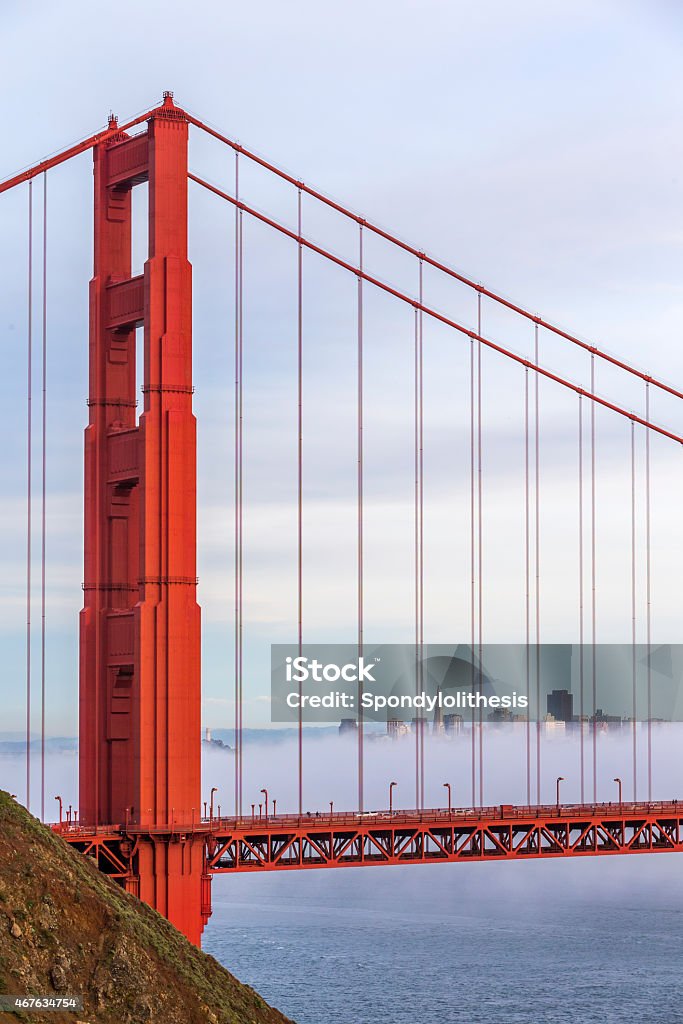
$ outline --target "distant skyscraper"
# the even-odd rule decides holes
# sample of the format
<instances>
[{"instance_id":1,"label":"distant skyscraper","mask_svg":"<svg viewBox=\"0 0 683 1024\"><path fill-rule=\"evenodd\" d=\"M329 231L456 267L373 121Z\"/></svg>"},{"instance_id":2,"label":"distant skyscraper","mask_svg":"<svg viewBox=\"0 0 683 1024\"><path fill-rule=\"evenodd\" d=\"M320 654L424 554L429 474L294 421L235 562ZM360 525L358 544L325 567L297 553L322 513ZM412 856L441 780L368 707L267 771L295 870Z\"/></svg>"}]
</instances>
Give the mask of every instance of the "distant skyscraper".
<instances>
[{"instance_id":1,"label":"distant skyscraper","mask_svg":"<svg viewBox=\"0 0 683 1024\"><path fill-rule=\"evenodd\" d=\"M345 718L340 721L339 730L340 735L357 731L357 723L355 718Z\"/></svg>"},{"instance_id":2,"label":"distant skyscraper","mask_svg":"<svg viewBox=\"0 0 683 1024\"><path fill-rule=\"evenodd\" d=\"M434 734L443 734L445 730L444 727L443 716L439 698L441 694L441 689L437 688L437 702L433 719L433 728L432 730Z\"/></svg>"},{"instance_id":3,"label":"distant skyscraper","mask_svg":"<svg viewBox=\"0 0 683 1024\"><path fill-rule=\"evenodd\" d=\"M573 696L571 692L565 689L553 690L547 697L547 713L553 717L556 721L571 722L573 718Z\"/></svg>"},{"instance_id":4,"label":"distant skyscraper","mask_svg":"<svg viewBox=\"0 0 683 1024\"><path fill-rule=\"evenodd\" d=\"M410 730L410 726L407 723L400 719L388 719L387 724L387 734L393 739L409 734Z\"/></svg>"},{"instance_id":5,"label":"distant skyscraper","mask_svg":"<svg viewBox=\"0 0 683 1024\"><path fill-rule=\"evenodd\" d=\"M463 716L459 714L447 714L443 716L443 722L444 730L447 735L456 735L461 733L463 728Z\"/></svg>"}]
</instances>

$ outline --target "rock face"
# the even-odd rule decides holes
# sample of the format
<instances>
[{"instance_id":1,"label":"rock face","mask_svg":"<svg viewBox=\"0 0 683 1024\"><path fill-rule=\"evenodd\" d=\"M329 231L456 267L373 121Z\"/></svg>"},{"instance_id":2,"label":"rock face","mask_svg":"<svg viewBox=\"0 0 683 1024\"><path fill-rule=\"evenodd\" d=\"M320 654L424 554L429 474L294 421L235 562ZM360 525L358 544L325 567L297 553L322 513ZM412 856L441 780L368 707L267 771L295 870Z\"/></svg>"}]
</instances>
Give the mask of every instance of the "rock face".
<instances>
[{"instance_id":1,"label":"rock face","mask_svg":"<svg viewBox=\"0 0 683 1024\"><path fill-rule=\"evenodd\" d=\"M84 1008L78 1019L88 1024L292 1024L282 1014L267 1005L253 989L240 983L211 957L196 949L160 915L125 892L0 790L0 994L45 996L83 996ZM76 1014L53 1011L44 1014L21 1012L22 1022L74 1023ZM20 1018L0 1011L0 1021L14 1021Z\"/></svg>"}]
</instances>

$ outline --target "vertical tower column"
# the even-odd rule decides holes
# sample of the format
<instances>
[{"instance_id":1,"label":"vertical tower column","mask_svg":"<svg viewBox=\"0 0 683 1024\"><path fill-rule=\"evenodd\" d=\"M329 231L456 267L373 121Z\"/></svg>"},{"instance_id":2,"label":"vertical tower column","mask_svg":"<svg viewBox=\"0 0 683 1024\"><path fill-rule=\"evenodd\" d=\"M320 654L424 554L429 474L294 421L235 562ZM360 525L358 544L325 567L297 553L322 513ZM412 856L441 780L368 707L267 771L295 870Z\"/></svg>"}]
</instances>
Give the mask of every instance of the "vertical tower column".
<instances>
[{"instance_id":1,"label":"vertical tower column","mask_svg":"<svg viewBox=\"0 0 683 1024\"><path fill-rule=\"evenodd\" d=\"M139 800L132 819L145 827L169 823L172 839L145 845L139 850L140 895L197 942L200 934L202 847L191 839L181 843L172 837L201 816L200 793L201 724L200 717L200 612L196 599L196 424L192 409L192 319L191 268L187 258L187 122L183 113L167 102L149 122L149 258L145 266L144 411L140 419L140 600L136 610L136 660L140 667L139 748L136 775Z\"/></svg>"},{"instance_id":2,"label":"vertical tower column","mask_svg":"<svg viewBox=\"0 0 683 1024\"><path fill-rule=\"evenodd\" d=\"M133 140L120 133L94 149L94 275L90 284L89 365L89 422L85 432L84 513L84 604L80 620L80 816L83 823L94 824L122 821L132 798L135 738L132 729L133 698L137 684L134 661L134 607L138 600L138 433L136 423L135 327L142 316L142 279L131 279L131 180L121 177L121 166L140 155L146 162L146 136Z\"/></svg>"},{"instance_id":3,"label":"vertical tower column","mask_svg":"<svg viewBox=\"0 0 683 1024\"><path fill-rule=\"evenodd\" d=\"M133 137L118 136L95 148L95 269L90 298L90 420L86 433L85 490L85 600L81 620L80 819L86 823L125 824L136 841L139 896L164 914L194 942L199 942L202 926L203 843L191 830L201 817L200 790L200 611L196 598L196 424L192 409L192 283L187 251L187 119L166 93L163 105L151 113L147 132ZM142 181L149 181L149 254L142 277L131 277L131 188ZM137 425L135 413L135 327L144 326L144 408Z\"/></svg>"}]
</instances>

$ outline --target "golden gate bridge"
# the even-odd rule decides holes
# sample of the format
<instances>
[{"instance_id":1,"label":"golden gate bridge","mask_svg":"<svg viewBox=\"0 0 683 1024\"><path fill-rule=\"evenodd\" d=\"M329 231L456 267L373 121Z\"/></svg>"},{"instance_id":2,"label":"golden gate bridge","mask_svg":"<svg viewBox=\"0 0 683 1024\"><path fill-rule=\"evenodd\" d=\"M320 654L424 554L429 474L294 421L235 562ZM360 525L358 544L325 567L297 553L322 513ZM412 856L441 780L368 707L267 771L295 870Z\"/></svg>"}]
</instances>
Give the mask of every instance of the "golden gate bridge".
<instances>
[{"instance_id":1,"label":"golden gate bridge","mask_svg":"<svg viewBox=\"0 0 683 1024\"><path fill-rule=\"evenodd\" d=\"M161 105L121 125L113 115L106 129L0 184L0 192L26 187L28 194L28 412L26 720L26 805L31 803L31 713L35 668L31 662L32 528L32 414L34 261L42 256L41 666L41 818L45 818L46 393L48 172L90 150L94 161L94 268L90 288L88 424L85 433L84 595L80 623L79 814L52 827L109 875L165 915L196 944L211 912L211 879L215 874L246 871L681 851L683 812L676 801L653 801L651 676L647 674L646 799L637 800L636 575L644 572L646 645L651 643L651 538L650 437L657 436L676 447L683 439L675 427L650 415L653 392L680 402L682 392L504 298L348 209L184 111L166 92ZM380 292L411 312L413 335L413 549L414 645L419 655L425 647L424 324L437 323L469 348L469 564L466 568L472 650L483 644L482 440L482 352L488 350L524 375L524 620L527 651L537 650L540 639L538 380L546 380L576 401L580 641L596 639L596 492L595 413L599 407L626 424L630 463L630 558L633 660L632 719L633 800L608 803L597 801L596 667L588 665L580 712L593 726L581 731L581 801L566 803L541 803L541 721L525 723L527 804L484 804L485 733L481 714L471 727L471 806L425 807L425 729L415 729L415 809L385 811L365 807L365 726L360 713L356 741L357 808L312 814L305 808L303 718L298 721L297 802L293 812L277 813L265 792L265 814L244 809L244 321L244 219L251 219L291 243L295 267L297 530L296 612L298 649L304 642L304 252L326 262L355 281L356 617L358 651L366 643L365 464L366 449L365 304L369 290ZM196 430L193 406L191 267L188 258L188 191L192 185L234 210L234 593L235 780L233 814L201 814L200 611L197 601ZM293 189L297 222L293 227L244 201L239 175L247 161ZM188 169L189 129L209 136L235 154L232 184L215 184ZM304 202L320 204L356 231L355 258L340 257L304 231ZM464 287L474 298L476 326L468 326L425 298L426 269ZM376 237L415 264L415 290L367 270L367 239ZM484 303L505 309L532 333L533 359L492 338L484 327ZM539 334L553 336L589 360L589 387L546 365L539 346ZM145 181L149 190L148 257L141 275L132 274L132 191ZM640 413L597 391L595 366L603 363L643 388ZM42 252L34 253L34 181L42 175ZM136 329L143 328L143 412L136 415ZM636 500L645 509L644 557L637 552ZM526 688L540 687L540 670L527 658ZM644 473L637 483L637 433L644 438ZM592 765L592 794L587 793L586 756Z\"/></svg>"}]
</instances>

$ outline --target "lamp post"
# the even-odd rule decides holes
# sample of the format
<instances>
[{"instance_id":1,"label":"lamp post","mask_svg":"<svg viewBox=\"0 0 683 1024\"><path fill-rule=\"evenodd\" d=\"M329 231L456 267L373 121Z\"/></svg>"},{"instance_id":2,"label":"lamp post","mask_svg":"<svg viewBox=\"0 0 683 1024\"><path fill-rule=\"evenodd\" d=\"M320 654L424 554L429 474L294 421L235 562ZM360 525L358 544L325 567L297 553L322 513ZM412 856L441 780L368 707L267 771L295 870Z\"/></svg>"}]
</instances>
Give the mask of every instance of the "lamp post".
<instances>
[{"instance_id":1,"label":"lamp post","mask_svg":"<svg viewBox=\"0 0 683 1024\"><path fill-rule=\"evenodd\" d=\"M333 801L330 801L330 818L332 821L333 815Z\"/></svg>"},{"instance_id":2,"label":"lamp post","mask_svg":"<svg viewBox=\"0 0 683 1024\"><path fill-rule=\"evenodd\" d=\"M612 780L618 784L618 788L619 806L621 811L622 803L622 782L621 778L616 777Z\"/></svg>"},{"instance_id":3,"label":"lamp post","mask_svg":"<svg viewBox=\"0 0 683 1024\"><path fill-rule=\"evenodd\" d=\"M447 790L448 798L448 810L449 816L451 815L452 807L451 788L451 784L447 782L444 782L443 785Z\"/></svg>"},{"instance_id":4,"label":"lamp post","mask_svg":"<svg viewBox=\"0 0 683 1024\"><path fill-rule=\"evenodd\" d=\"M54 797L55 801L58 801L59 807L59 823L61 826L63 819L63 804L61 796L58 795Z\"/></svg>"},{"instance_id":5,"label":"lamp post","mask_svg":"<svg viewBox=\"0 0 683 1024\"><path fill-rule=\"evenodd\" d=\"M266 820L268 817L268 792L266 788L263 788L259 791L264 794L265 805L264 810Z\"/></svg>"},{"instance_id":6,"label":"lamp post","mask_svg":"<svg viewBox=\"0 0 683 1024\"><path fill-rule=\"evenodd\" d=\"M276 817L276 800L277 799L273 798L272 803L272 809L273 817Z\"/></svg>"},{"instance_id":7,"label":"lamp post","mask_svg":"<svg viewBox=\"0 0 683 1024\"><path fill-rule=\"evenodd\" d=\"M560 807L560 783L566 780L562 776L556 778L556 800L557 812L559 815Z\"/></svg>"},{"instance_id":8,"label":"lamp post","mask_svg":"<svg viewBox=\"0 0 683 1024\"><path fill-rule=\"evenodd\" d=\"M210 817L212 821L214 814L214 794L218 791L218 787L211 787L210 796Z\"/></svg>"},{"instance_id":9,"label":"lamp post","mask_svg":"<svg viewBox=\"0 0 683 1024\"><path fill-rule=\"evenodd\" d=\"M397 782L392 781L389 786L389 812L391 816L393 813L393 789L397 786Z\"/></svg>"}]
</instances>

